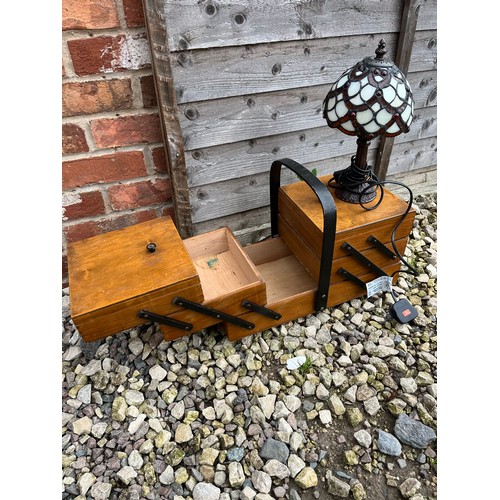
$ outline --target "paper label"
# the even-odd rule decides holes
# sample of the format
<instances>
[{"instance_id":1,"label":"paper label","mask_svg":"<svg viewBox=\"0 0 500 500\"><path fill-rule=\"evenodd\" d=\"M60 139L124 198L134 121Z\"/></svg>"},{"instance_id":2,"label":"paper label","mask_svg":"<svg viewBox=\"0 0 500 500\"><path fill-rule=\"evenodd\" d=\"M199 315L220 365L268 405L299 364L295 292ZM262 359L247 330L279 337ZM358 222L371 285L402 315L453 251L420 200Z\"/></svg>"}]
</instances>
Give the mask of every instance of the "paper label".
<instances>
[{"instance_id":1,"label":"paper label","mask_svg":"<svg viewBox=\"0 0 500 500\"><path fill-rule=\"evenodd\" d=\"M367 294L367 298L368 298L382 291L386 292L390 292L392 289L392 278L389 276L381 276L371 281L366 283Z\"/></svg>"}]
</instances>

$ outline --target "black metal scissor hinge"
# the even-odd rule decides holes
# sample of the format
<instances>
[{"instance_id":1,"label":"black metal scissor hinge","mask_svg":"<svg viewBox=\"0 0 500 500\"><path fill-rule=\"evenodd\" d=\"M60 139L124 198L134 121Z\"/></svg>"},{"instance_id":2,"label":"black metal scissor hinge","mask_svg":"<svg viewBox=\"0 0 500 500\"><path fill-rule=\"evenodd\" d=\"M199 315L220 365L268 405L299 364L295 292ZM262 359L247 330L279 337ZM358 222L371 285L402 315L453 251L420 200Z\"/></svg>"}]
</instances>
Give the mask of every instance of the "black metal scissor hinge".
<instances>
[{"instance_id":1,"label":"black metal scissor hinge","mask_svg":"<svg viewBox=\"0 0 500 500\"><path fill-rule=\"evenodd\" d=\"M201 304L176 296L173 300L172 303L184 308L227 322L248 330L251 330L255 328L254 324L232 315L223 312L205 305Z\"/></svg>"},{"instance_id":2,"label":"black metal scissor hinge","mask_svg":"<svg viewBox=\"0 0 500 500\"><path fill-rule=\"evenodd\" d=\"M373 272L379 276L387 276L387 273L386 273L358 251L351 245L347 242L344 242L340 247L345 250L354 258L359 262L364 265Z\"/></svg>"},{"instance_id":3,"label":"black metal scissor hinge","mask_svg":"<svg viewBox=\"0 0 500 500\"><path fill-rule=\"evenodd\" d=\"M137 313L140 318L152 321L187 331L191 331L193 327L192 324L171 318L145 310L141 310Z\"/></svg>"},{"instance_id":4,"label":"black metal scissor hinge","mask_svg":"<svg viewBox=\"0 0 500 500\"><path fill-rule=\"evenodd\" d=\"M383 253L388 257L394 260L395 260L399 257L396 254L385 245L372 235L370 235L367 239L368 242L372 243L375 247L377 249Z\"/></svg>"},{"instance_id":5,"label":"black metal scissor hinge","mask_svg":"<svg viewBox=\"0 0 500 500\"><path fill-rule=\"evenodd\" d=\"M254 303L248 300L243 300L241 305L246 308L254 312L273 319L278 320L283 316L279 313L263 306Z\"/></svg>"},{"instance_id":6,"label":"black metal scissor hinge","mask_svg":"<svg viewBox=\"0 0 500 500\"><path fill-rule=\"evenodd\" d=\"M366 284L360 279L348 271L343 268L338 268L337 273L358 286L363 289L366 290Z\"/></svg>"}]
</instances>

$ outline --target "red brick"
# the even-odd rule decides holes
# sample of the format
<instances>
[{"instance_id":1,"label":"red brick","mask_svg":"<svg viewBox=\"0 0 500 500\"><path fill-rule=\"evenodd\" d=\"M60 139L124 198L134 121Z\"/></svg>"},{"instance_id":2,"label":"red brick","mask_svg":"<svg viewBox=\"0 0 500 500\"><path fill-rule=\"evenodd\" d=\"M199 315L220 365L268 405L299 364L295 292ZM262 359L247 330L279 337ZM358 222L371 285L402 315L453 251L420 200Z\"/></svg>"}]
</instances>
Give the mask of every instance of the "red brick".
<instances>
[{"instance_id":1,"label":"red brick","mask_svg":"<svg viewBox=\"0 0 500 500\"><path fill-rule=\"evenodd\" d=\"M75 124L63 124L62 127L62 154L71 154L85 152L89 151L89 149L83 129Z\"/></svg>"},{"instance_id":2,"label":"red brick","mask_svg":"<svg viewBox=\"0 0 500 500\"><path fill-rule=\"evenodd\" d=\"M124 117L99 119L91 121L91 128L97 148L106 148L147 143L162 142L160 121L158 114L144 114Z\"/></svg>"},{"instance_id":3,"label":"red brick","mask_svg":"<svg viewBox=\"0 0 500 500\"><path fill-rule=\"evenodd\" d=\"M64 220L69 220L91 216L101 215L105 213L105 207L101 191L91 191L93 192L77 193L68 192L63 195L63 216Z\"/></svg>"},{"instance_id":4,"label":"red brick","mask_svg":"<svg viewBox=\"0 0 500 500\"><path fill-rule=\"evenodd\" d=\"M68 260L67 255L63 255L62 258L62 288L64 288L68 287L69 283L68 278Z\"/></svg>"},{"instance_id":5,"label":"red brick","mask_svg":"<svg viewBox=\"0 0 500 500\"><path fill-rule=\"evenodd\" d=\"M68 243L80 240L100 234L106 233L113 230L120 229L142 222L153 219L157 217L157 212L154 208L148 210L140 211L122 215L112 218L105 218L95 221L90 221L68 225L64 229Z\"/></svg>"},{"instance_id":6,"label":"red brick","mask_svg":"<svg viewBox=\"0 0 500 500\"><path fill-rule=\"evenodd\" d=\"M117 72L121 71L143 69L151 66L150 62L150 51L145 33L136 35L130 36L125 35L93 37L71 40L68 41L68 47L76 74L80 76L103 73Z\"/></svg>"},{"instance_id":7,"label":"red brick","mask_svg":"<svg viewBox=\"0 0 500 500\"><path fill-rule=\"evenodd\" d=\"M62 85L62 104L63 116L73 116L85 114L128 109L132 106L132 92L130 79L117 79L96 81L67 83Z\"/></svg>"},{"instance_id":8,"label":"red brick","mask_svg":"<svg viewBox=\"0 0 500 500\"><path fill-rule=\"evenodd\" d=\"M128 27L140 27L145 25L145 21L143 7L141 0L123 0L123 4L126 23Z\"/></svg>"},{"instance_id":9,"label":"red brick","mask_svg":"<svg viewBox=\"0 0 500 500\"><path fill-rule=\"evenodd\" d=\"M153 75L148 75L140 78L140 82L142 95L143 105L144 108L150 108L158 106L155 88Z\"/></svg>"},{"instance_id":10,"label":"red brick","mask_svg":"<svg viewBox=\"0 0 500 500\"><path fill-rule=\"evenodd\" d=\"M101 156L63 162L62 172L63 188L65 190L89 184L116 181L143 176L147 174L143 153L139 151L130 151Z\"/></svg>"},{"instance_id":11,"label":"red brick","mask_svg":"<svg viewBox=\"0 0 500 500\"><path fill-rule=\"evenodd\" d=\"M166 159L165 148L163 147L159 147L152 149L152 155L155 171L162 173L168 173L168 168Z\"/></svg>"},{"instance_id":12,"label":"red brick","mask_svg":"<svg viewBox=\"0 0 500 500\"><path fill-rule=\"evenodd\" d=\"M154 181L145 181L118 185L109 187L108 191L112 208L115 210L121 210L147 206L166 202L171 199L171 188L170 181L166 179L161 179Z\"/></svg>"},{"instance_id":13,"label":"red brick","mask_svg":"<svg viewBox=\"0 0 500 500\"><path fill-rule=\"evenodd\" d=\"M169 206L167 207L161 207L160 211L160 215L161 217L169 215L173 220L174 218L174 210L173 206Z\"/></svg>"},{"instance_id":14,"label":"red brick","mask_svg":"<svg viewBox=\"0 0 500 500\"><path fill-rule=\"evenodd\" d=\"M98 29L119 27L119 20L115 0L62 0L62 30L81 29Z\"/></svg>"}]
</instances>

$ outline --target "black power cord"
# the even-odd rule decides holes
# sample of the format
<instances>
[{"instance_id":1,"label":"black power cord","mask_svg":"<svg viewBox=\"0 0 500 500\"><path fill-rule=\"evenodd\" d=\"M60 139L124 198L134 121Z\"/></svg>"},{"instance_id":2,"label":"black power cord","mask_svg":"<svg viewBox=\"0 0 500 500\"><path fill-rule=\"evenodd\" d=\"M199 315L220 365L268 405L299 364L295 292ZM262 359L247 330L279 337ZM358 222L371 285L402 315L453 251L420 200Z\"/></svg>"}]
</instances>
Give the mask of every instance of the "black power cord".
<instances>
[{"instance_id":1,"label":"black power cord","mask_svg":"<svg viewBox=\"0 0 500 500\"><path fill-rule=\"evenodd\" d=\"M380 206L384 196L384 185L391 184L405 188L409 194L409 199L407 203L407 208L393 229L391 236L391 244L396 255L408 269L394 272L391 276L391 279L397 272L410 274L414 276L418 275L417 270L406 261L397 248L395 241L395 236L398 229L407 216L413 203L413 193L411 189L403 183L396 181L380 181L372 171L370 167L363 169L356 166L354 155L351 160L351 166L343 170L335 172L333 177L328 181L328 185L334 189L342 189L360 197L359 198L358 204L364 209L369 211L374 210ZM390 315L396 320L401 323L407 323L418 317L418 312L410 302L405 298L399 298L391 286L391 294L395 302L390 306L389 311ZM364 196L372 202L373 198L369 195L375 191L375 199L377 190L380 190L380 196L374 205L367 206L362 201Z\"/></svg>"},{"instance_id":2,"label":"black power cord","mask_svg":"<svg viewBox=\"0 0 500 500\"><path fill-rule=\"evenodd\" d=\"M407 203L407 208L395 226L391 234L391 242L394 252L407 269L394 272L391 276L392 277L398 272L417 276L418 274L415 268L406 261L397 248L395 241L395 236L398 229L407 216L413 203L413 193L411 189L403 183L396 181L379 181L373 172L370 167L363 169L355 165L355 157L353 156L351 160L351 166L339 172L335 172L333 177L328 181L328 185L334 189L342 189L359 196L359 205L364 209L368 211L374 210L379 207L384 197L384 185L391 184L405 188L409 194L409 199ZM380 197L374 205L367 206L362 202L363 196L373 189L380 190ZM363 190L358 188L363 185Z\"/></svg>"}]
</instances>

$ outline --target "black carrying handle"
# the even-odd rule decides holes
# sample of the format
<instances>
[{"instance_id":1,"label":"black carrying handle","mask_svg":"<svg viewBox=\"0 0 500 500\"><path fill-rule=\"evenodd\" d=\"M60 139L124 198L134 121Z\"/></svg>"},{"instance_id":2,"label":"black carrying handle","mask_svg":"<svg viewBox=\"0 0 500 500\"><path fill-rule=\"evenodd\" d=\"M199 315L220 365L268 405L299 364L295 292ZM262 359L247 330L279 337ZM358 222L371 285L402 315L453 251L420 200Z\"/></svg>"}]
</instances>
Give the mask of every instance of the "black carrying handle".
<instances>
[{"instance_id":1,"label":"black carrying handle","mask_svg":"<svg viewBox=\"0 0 500 500\"><path fill-rule=\"evenodd\" d=\"M320 311L327 307L330 279L336 231L337 213L335 202L329 190L321 181L302 165L288 158L273 161L271 168L270 175L270 197L271 219L271 232L273 237L278 236L278 197L280 185L281 173L281 167L284 166L291 170L307 183L316 195L322 206L324 219L323 230L323 236L320 269L317 292L315 300L315 310Z\"/></svg>"}]
</instances>

